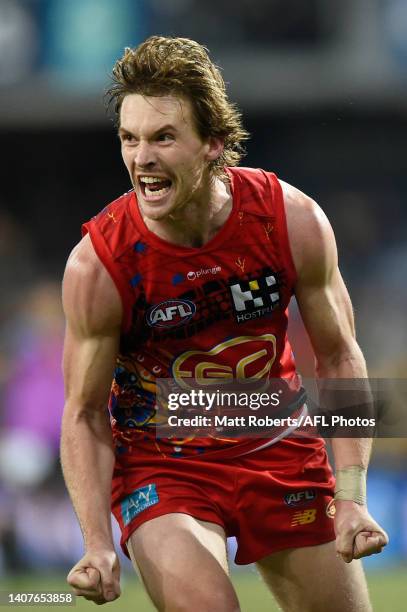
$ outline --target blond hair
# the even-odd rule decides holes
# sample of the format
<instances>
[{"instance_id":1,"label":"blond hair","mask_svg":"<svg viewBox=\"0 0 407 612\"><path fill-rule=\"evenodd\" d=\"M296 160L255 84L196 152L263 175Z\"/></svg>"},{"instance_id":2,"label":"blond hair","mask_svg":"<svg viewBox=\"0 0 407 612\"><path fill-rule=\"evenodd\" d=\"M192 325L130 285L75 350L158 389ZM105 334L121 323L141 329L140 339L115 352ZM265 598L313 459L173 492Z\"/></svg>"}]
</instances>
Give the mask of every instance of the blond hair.
<instances>
[{"instance_id":1,"label":"blond hair","mask_svg":"<svg viewBox=\"0 0 407 612\"><path fill-rule=\"evenodd\" d=\"M228 100L225 84L219 69L211 60L205 47L190 39L152 36L134 49L126 48L123 57L115 63L112 73L112 84L107 91L108 105L113 104L117 122L119 125L121 104L126 94L137 93L147 96L172 95L188 99L192 105L196 129L203 140L211 136L221 138L224 142L224 150L220 157L210 163L213 174L222 175L224 166L237 166L245 151L241 143L250 136L242 125L241 114L235 105Z\"/></svg>"}]
</instances>

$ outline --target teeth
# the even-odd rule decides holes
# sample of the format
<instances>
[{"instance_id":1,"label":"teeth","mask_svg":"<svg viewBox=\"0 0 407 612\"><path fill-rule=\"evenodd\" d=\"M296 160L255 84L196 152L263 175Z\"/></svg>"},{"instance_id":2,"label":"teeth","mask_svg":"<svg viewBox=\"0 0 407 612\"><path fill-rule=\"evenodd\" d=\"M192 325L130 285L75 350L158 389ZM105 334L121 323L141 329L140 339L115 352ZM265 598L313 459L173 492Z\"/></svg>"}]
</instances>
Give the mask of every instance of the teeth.
<instances>
[{"instance_id":1,"label":"teeth","mask_svg":"<svg viewBox=\"0 0 407 612\"><path fill-rule=\"evenodd\" d=\"M140 181L144 183L157 183L165 181L166 179L158 177L150 177L144 176L146 177L140 177Z\"/></svg>"},{"instance_id":2,"label":"teeth","mask_svg":"<svg viewBox=\"0 0 407 612\"><path fill-rule=\"evenodd\" d=\"M147 187L145 187L145 192L146 196L161 196L167 193L170 189L170 187L165 187L161 189L152 191Z\"/></svg>"}]
</instances>

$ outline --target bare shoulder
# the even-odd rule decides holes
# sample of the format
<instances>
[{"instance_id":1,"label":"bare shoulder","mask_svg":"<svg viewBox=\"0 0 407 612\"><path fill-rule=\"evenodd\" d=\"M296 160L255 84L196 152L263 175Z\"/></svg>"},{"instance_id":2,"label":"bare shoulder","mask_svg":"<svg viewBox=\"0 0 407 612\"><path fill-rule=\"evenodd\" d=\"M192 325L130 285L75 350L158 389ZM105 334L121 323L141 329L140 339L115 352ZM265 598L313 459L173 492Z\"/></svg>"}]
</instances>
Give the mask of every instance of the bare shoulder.
<instances>
[{"instance_id":1,"label":"bare shoulder","mask_svg":"<svg viewBox=\"0 0 407 612\"><path fill-rule=\"evenodd\" d=\"M330 268L337 265L337 255L335 237L330 223L322 209L314 200L298 189L284 181L279 180L283 191L289 241L297 273L301 276L312 271L316 272L325 267Z\"/></svg>"},{"instance_id":2,"label":"bare shoulder","mask_svg":"<svg viewBox=\"0 0 407 612\"><path fill-rule=\"evenodd\" d=\"M87 234L75 247L68 258L63 281L63 303L65 314L70 325L85 333L97 333L109 328L120 327L122 315L121 299L112 279L95 252L89 236Z\"/></svg>"}]
</instances>

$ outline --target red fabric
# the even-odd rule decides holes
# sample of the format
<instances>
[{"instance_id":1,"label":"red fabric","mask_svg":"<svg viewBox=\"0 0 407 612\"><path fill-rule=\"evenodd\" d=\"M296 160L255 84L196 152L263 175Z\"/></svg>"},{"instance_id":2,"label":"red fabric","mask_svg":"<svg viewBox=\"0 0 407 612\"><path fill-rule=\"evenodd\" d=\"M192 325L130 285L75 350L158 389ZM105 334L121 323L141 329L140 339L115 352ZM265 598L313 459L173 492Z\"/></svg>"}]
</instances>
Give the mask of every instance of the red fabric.
<instances>
[{"instance_id":1,"label":"red fabric","mask_svg":"<svg viewBox=\"0 0 407 612\"><path fill-rule=\"evenodd\" d=\"M119 451L152 447L162 454L172 455L174 445L180 446L180 441L155 441L155 424L159 422L155 407L156 378L175 378L187 386L202 365L205 377L211 378L214 369L222 375L238 377L237 366L244 363L244 377L252 378L262 371L265 377L289 379L294 390L300 385L287 335L287 308L297 279L289 247L281 186L274 174L247 168L228 168L233 199L233 210L221 230L202 248L189 248L168 243L148 230L143 220L133 190L116 200L83 226L83 234L89 233L96 253L111 275L120 293L123 304L123 319L121 343L109 406L116 445ZM278 293L278 302L263 311L256 306L253 312L238 312L231 287L242 286L248 290L250 281L256 283L256 278L263 286L260 300L270 300L273 292ZM184 440L178 458L201 453L211 449L228 449L239 444L247 445L247 441L229 441L209 438ZM171 317L171 306L183 314L190 308L192 314L179 320L155 321L154 315ZM276 285L265 286L272 278L276 278ZM259 295L255 288L252 296Z\"/></svg>"},{"instance_id":2,"label":"red fabric","mask_svg":"<svg viewBox=\"0 0 407 612\"><path fill-rule=\"evenodd\" d=\"M122 530L121 546L128 557L126 542L135 529L146 521L168 513L181 512L202 520L219 524L224 528L227 536L236 536L238 547L235 561L239 564L252 563L272 553L286 549L321 544L335 539L333 521L325 511L334 494L334 478L327 460L324 442L319 439L294 439L286 438L273 446L239 458L220 462L211 460L209 452L203 460L195 458L178 459L161 457L155 454L123 454L118 458L113 481L112 510ZM121 501L141 487L153 485L157 494L156 503L138 512L128 525L124 527ZM288 504L285 498L286 494L294 494Z\"/></svg>"}]
</instances>

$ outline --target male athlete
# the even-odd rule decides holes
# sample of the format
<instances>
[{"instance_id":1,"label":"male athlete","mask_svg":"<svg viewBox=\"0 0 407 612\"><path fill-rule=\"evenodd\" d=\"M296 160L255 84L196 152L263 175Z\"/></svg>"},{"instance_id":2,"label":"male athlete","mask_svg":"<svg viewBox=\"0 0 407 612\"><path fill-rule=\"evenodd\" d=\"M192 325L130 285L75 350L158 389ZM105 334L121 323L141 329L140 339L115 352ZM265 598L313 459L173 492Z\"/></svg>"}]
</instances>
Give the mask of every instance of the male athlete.
<instances>
[{"instance_id":1,"label":"male athlete","mask_svg":"<svg viewBox=\"0 0 407 612\"><path fill-rule=\"evenodd\" d=\"M240 607L227 571L226 536L237 536L237 563L255 563L283 610L307 612L366 612L371 610L360 558L381 551L388 538L366 508L365 483L371 443L368 439L332 439L337 487L321 439L289 436L288 429L266 439L229 439L216 436L159 439L154 433L159 417L155 401L156 379L173 379L188 388L193 380L281 378L298 387L299 379L286 335L288 302L295 295L316 355L317 376L322 379L367 377L364 359L356 342L351 304L337 266L337 254L333 232L322 210L307 196L269 172L237 167L245 137L238 111L227 99L223 79L202 46L188 39L152 37L135 49L128 49L115 66L110 94L115 104L122 155L134 189L107 206L83 227L83 238L70 255L64 279L63 299L67 322L64 362L66 401L62 430L61 455L64 475L83 533L86 552L67 577L76 594L100 604L120 597L119 564L112 539L111 508L121 527L123 551L129 555L158 611L232 612ZM291 412L299 415L306 407L296 405Z\"/></svg>"}]
</instances>

